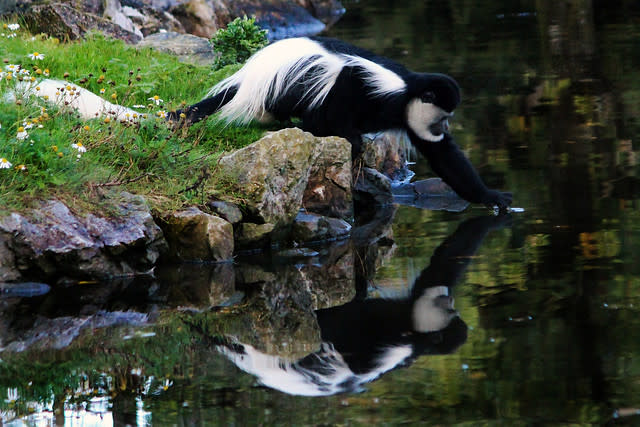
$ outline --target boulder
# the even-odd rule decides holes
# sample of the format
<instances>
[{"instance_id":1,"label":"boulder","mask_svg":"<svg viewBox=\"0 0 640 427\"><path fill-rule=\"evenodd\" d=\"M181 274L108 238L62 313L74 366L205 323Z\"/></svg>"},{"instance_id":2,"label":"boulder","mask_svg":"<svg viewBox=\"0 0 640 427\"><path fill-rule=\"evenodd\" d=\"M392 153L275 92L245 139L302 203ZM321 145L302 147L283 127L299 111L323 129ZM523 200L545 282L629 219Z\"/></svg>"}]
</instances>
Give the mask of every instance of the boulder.
<instances>
[{"instance_id":1,"label":"boulder","mask_svg":"<svg viewBox=\"0 0 640 427\"><path fill-rule=\"evenodd\" d=\"M283 0L235 0L227 2L227 6L232 19L236 17L249 16L256 18L256 24L261 27L268 30L267 37L271 40L277 40L285 38L316 34L322 31L326 28L325 24L316 18L305 8L294 2Z\"/></svg>"},{"instance_id":2,"label":"boulder","mask_svg":"<svg viewBox=\"0 0 640 427\"><path fill-rule=\"evenodd\" d=\"M81 38L89 31L93 30L102 32L109 36L119 39L131 44L139 42L142 37L108 20L96 15L78 10L67 4L61 3L51 3L33 6L23 15L23 21L27 29L34 34L45 33L63 40L70 39L72 40Z\"/></svg>"},{"instance_id":3,"label":"boulder","mask_svg":"<svg viewBox=\"0 0 640 427\"><path fill-rule=\"evenodd\" d=\"M178 57L181 61L185 62L194 63L198 65L210 65L214 63L215 55L208 40L204 38L188 34L181 34L177 32L168 31L166 32L159 32L148 36L138 44L138 47L149 47L159 51L172 54Z\"/></svg>"},{"instance_id":4,"label":"boulder","mask_svg":"<svg viewBox=\"0 0 640 427\"><path fill-rule=\"evenodd\" d=\"M292 239L296 242L306 242L330 240L347 237L351 229L351 225L347 222L341 219L327 217L315 214L300 212L296 218L292 228Z\"/></svg>"},{"instance_id":5,"label":"boulder","mask_svg":"<svg viewBox=\"0 0 640 427\"><path fill-rule=\"evenodd\" d=\"M221 201L212 201L207 204L210 209L218 215L232 224L236 224L242 221L243 216L241 210L235 204L227 202Z\"/></svg>"},{"instance_id":6,"label":"boulder","mask_svg":"<svg viewBox=\"0 0 640 427\"><path fill-rule=\"evenodd\" d=\"M232 18L225 2L221 0L189 0L174 7L170 10L172 14L181 24L186 32L201 37L209 39L213 36L218 29L223 28Z\"/></svg>"},{"instance_id":7,"label":"boulder","mask_svg":"<svg viewBox=\"0 0 640 427\"><path fill-rule=\"evenodd\" d=\"M363 137L363 145L361 153L354 163L359 167L367 167L378 171L393 180L403 180L412 174L407 168L408 155L411 145L404 132L396 131L387 131L374 134L368 134Z\"/></svg>"},{"instance_id":8,"label":"boulder","mask_svg":"<svg viewBox=\"0 0 640 427\"><path fill-rule=\"evenodd\" d=\"M232 259L234 249L233 226L225 220L219 217L207 214L194 207L175 213L167 217L163 225L163 229L169 246L169 256L182 260L213 261L227 261Z\"/></svg>"},{"instance_id":9,"label":"boulder","mask_svg":"<svg viewBox=\"0 0 640 427\"><path fill-rule=\"evenodd\" d=\"M110 277L136 274L151 268L162 253L166 252L166 244L161 230L154 222L148 207L143 198L126 193L108 195L104 202L112 211L109 216L90 213L82 215L74 213L62 202L55 200L41 202L40 207L28 210L23 213L13 213L0 218L0 252L3 277L15 279L16 273L31 270L47 276L94 277Z\"/></svg>"},{"instance_id":10,"label":"boulder","mask_svg":"<svg viewBox=\"0 0 640 427\"><path fill-rule=\"evenodd\" d=\"M315 17L327 25L331 25L339 20L341 16L345 13L345 9L339 0L295 0L298 4L306 9Z\"/></svg>"},{"instance_id":11,"label":"boulder","mask_svg":"<svg viewBox=\"0 0 640 427\"><path fill-rule=\"evenodd\" d=\"M342 138L332 137L318 138L309 133L296 128L292 128L270 133L256 142L221 158L219 164L223 173L232 184L232 191L241 193L247 212L247 222L258 224L270 224L276 230L288 227L292 224L302 205L303 197L308 186L311 173L323 153L330 151L344 157L335 161L336 170L343 169L333 175L342 177L338 180L344 185L349 178L343 176L350 167L350 147L348 142ZM336 197L348 204L350 200L350 185L346 185L342 194ZM321 167L315 170L326 170Z\"/></svg>"},{"instance_id":12,"label":"boulder","mask_svg":"<svg viewBox=\"0 0 640 427\"><path fill-rule=\"evenodd\" d=\"M336 218L349 219L353 218L353 203L351 189L352 180L350 144L345 144L343 139L335 138L323 138L323 145L319 156L311 169L307 186L304 192L302 204L306 211Z\"/></svg>"}]
</instances>

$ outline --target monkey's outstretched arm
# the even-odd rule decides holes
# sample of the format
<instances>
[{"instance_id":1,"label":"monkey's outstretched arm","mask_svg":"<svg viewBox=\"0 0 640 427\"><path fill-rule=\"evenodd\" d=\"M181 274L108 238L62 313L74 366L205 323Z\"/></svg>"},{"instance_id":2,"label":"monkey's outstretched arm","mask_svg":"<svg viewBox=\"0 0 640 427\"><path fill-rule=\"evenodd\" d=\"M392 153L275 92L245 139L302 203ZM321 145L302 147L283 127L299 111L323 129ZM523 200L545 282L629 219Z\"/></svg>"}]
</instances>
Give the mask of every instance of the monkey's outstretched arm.
<instances>
[{"instance_id":1,"label":"monkey's outstretched arm","mask_svg":"<svg viewBox=\"0 0 640 427\"><path fill-rule=\"evenodd\" d=\"M506 209L512 202L512 193L488 189L470 162L454 142L449 134L445 133L443 140L437 142L425 141L410 132L409 136L414 146L427 158L432 169L438 175L461 197L472 203L481 203L491 207L496 205L502 210Z\"/></svg>"}]
</instances>

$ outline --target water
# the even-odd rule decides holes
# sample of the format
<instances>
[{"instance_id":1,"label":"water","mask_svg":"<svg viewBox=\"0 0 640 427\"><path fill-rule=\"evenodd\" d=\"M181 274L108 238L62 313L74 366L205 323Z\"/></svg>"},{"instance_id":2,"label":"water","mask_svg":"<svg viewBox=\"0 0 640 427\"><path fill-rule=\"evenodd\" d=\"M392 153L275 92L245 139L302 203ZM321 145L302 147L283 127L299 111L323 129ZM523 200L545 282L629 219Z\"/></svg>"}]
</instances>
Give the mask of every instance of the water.
<instances>
[{"instance_id":1,"label":"water","mask_svg":"<svg viewBox=\"0 0 640 427\"><path fill-rule=\"evenodd\" d=\"M234 265L189 265L157 271L156 277L117 282L73 284L30 299L0 297L0 325L12 350L0 353L0 414L6 425L103 425L392 424L543 425L640 423L640 230L638 160L640 93L640 10L634 1L613 3L530 1L426 2L346 1L347 14L329 33L391 57L416 70L446 72L460 81L464 98L453 123L453 134L490 186L514 192L514 204L526 211L496 218L483 208L473 206L460 214L402 206L380 211L355 239L297 254L264 259L242 258ZM408 333L407 315L418 305L423 333ZM430 170L418 160L416 178L428 178Z\"/></svg>"}]
</instances>

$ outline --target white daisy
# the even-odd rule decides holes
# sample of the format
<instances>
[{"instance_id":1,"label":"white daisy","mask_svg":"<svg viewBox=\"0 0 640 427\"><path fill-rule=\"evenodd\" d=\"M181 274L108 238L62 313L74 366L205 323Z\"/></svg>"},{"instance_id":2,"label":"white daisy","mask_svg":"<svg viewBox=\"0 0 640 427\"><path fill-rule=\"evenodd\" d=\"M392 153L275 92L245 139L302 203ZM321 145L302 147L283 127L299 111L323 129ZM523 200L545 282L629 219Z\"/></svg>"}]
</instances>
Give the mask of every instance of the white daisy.
<instances>
[{"instance_id":1,"label":"white daisy","mask_svg":"<svg viewBox=\"0 0 640 427\"><path fill-rule=\"evenodd\" d=\"M80 142L72 144L72 147L78 150L79 153L83 153L87 151L86 147Z\"/></svg>"},{"instance_id":2,"label":"white daisy","mask_svg":"<svg viewBox=\"0 0 640 427\"><path fill-rule=\"evenodd\" d=\"M158 95L154 95L153 97L148 98L148 100L152 101L157 105L159 105L164 102L163 101Z\"/></svg>"},{"instance_id":3,"label":"white daisy","mask_svg":"<svg viewBox=\"0 0 640 427\"><path fill-rule=\"evenodd\" d=\"M27 138L28 134L25 130L24 127L19 127L18 130L16 137L19 140L23 140Z\"/></svg>"},{"instance_id":4,"label":"white daisy","mask_svg":"<svg viewBox=\"0 0 640 427\"><path fill-rule=\"evenodd\" d=\"M5 158L0 158L0 169L7 169L11 167L13 165Z\"/></svg>"},{"instance_id":5,"label":"white daisy","mask_svg":"<svg viewBox=\"0 0 640 427\"><path fill-rule=\"evenodd\" d=\"M12 23L14 24L8 24L8 29L12 31L17 31L20 27L20 25L16 23Z\"/></svg>"},{"instance_id":6,"label":"white daisy","mask_svg":"<svg viewBox=\"0 0 640 427\"><path fill-rule=\"evenodd\" d=\"M161 110L156 113L158 117L163 118L163 119L167 117L167 112L163 110Z\"/></svg>"},{"instance_id":7,"label":"white daisy","mask_svg":"<svg viewBox=\"0 0 640 427\"><path fill-rule=\"evenodd\" d=\"M33 60L43 60L45 56L44 54L41 54L37 52L34 52L30 54L29 53L28 57Z\"/></svg>"}]
</instances>

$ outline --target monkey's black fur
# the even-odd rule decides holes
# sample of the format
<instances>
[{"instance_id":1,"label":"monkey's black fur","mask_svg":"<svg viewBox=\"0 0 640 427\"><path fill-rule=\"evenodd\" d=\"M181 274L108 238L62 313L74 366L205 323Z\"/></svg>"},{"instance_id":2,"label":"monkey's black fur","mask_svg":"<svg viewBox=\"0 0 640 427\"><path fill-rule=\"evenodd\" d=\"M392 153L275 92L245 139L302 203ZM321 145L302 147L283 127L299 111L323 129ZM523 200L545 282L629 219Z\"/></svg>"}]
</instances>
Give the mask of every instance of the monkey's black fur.
<instances>
[{"instance_id":1,"label":"monkey's black fur","mask_svg":"<svg viewBox=\"0 0 640 427\"><path fill-rule=\"evenodd\" d=\"M433 170L459 195L470 202L505 208L511 203L512 195L487 188L469 161L459 149L448 132L448 118L460 102L460 90L454 79L442 74L413 72L393 61L335 39L315 37L302 39L290 39L288 43L299 43L309 51L296 52L298 64L286 71L287 85L279 90L274 83L276 76L265 76L267 67L256 67L235 80L233 76L210 97L184 110L188 122L197 122L221 109L236 97L242 84L255 78L269 78L261 105L261 115L265 113L282 122L296 116L301 119L303 129L317 136L342 136L351 142L354 155L360 151L362 134L393 129L405 130L417 150L427 158ZM332 77L323 65L314 65L297 74L304 64L311 64L323 56L332 61L343 61L344 65ZM281 61L277 45L282 41L266 47L277 55L263 55L260 61ZM323 87L328 89L319 103L316 96ZM252 102L251 95L245 93L240 102ZM180 112L169 116L175 120ZM284 56L291 57L290 52L284 52ZM323 79L318 85L318 76ZM282 68L287 67L283 60Z\"/></svg>"}]
</instances>

